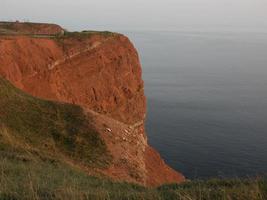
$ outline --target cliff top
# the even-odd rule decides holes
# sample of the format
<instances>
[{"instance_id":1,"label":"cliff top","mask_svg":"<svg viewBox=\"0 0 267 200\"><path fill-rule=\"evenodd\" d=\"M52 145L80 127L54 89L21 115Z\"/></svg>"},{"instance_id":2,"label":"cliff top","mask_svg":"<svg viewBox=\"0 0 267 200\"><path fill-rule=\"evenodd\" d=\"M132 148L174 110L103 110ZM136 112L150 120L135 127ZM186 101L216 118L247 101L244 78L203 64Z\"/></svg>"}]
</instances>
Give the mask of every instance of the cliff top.
<instances>
[{"instance_id":1,"label":"cliff top","mask_svg":"<svg viewBox=\"0 0 267 200\"><path fill-rule=\"evenodd\" d=\"M22 22L2 22L4 21L0 22L0 33L3 34L26 34L45 35L53 35L60 34L64 33L64 29L58 25L54 24L42 23Z\"/></svg>"},{"instance_id":2,"label":"cliff top","mask_svg":"<svg viewBox=\"0 0 267 200\"><path fill-rule=\"evenodd\" d=\"M80 32L74 31L76 32L71 32L64 29L60 26L56 24L43 23L25 22L16 22L0 21L0 35L21 35L44 36L57 37L61 36L68 37L81 37L96 34L100 34L105 36L109 36L117 34L107 31L100 31L84 30Z\"/></svg>"}]
</instances>

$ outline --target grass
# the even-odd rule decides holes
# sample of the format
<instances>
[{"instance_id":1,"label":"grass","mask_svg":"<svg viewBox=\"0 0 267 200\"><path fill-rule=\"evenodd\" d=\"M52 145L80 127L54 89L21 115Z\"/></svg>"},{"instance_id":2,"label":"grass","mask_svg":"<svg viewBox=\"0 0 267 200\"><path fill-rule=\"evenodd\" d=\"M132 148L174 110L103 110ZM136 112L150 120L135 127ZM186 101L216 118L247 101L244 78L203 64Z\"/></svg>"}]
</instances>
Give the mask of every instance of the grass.
<instances>
[{"instance_id":1,"label":"grass","mask_svg":"<svg viewBox=\"0 0 267 200\"><path fill-rule=\"evenodd\" d=\"M0 79L0 128L5 129L6 134L2 134L2 140L0 140L0 145L5 146L6 144L18 146L28 146L32 151L36 151L41 154L45 154L52 155L56 157L64 156L69 159L74 160L87 166L100 168L108 166L111 159L104 143L98 134L90 124L90 119L84 114L82 109L78 106L42 100L28 95L17 89L8 82L1 78ZM14 140L19 144L12 144Z\"/></svg>"},{"instance_id":2,"label":"grass","mask_svg":"<svg viewBox=\"0 0 267 200\"><path fill-rule=\"evenodd\" d=\"M85 39L89 39L93 36L97 36L96 35L104 37L105 39L114 37L120 34L106 31L88 31L88 30L80 32L70 32L65 30L64 33L65 34L60 34L50 37L52 36L45 36L48 37L53 38L56 43L62 48L63 52L64 52L69 48L67 47L72 46L72 42L70 43L69 41L75 40L79 42L83 42L87 40ZM39 37L41 36L36 36Z\"/></svg>"},{"instance_id":3,"label":"grass","mask_svg":"<svg viewBox=\"0 0 267 200\"><path fill-rule=\"evenodd\" d=\"M95 31L85 30L81 32L71 32L65 31L63 36L66 37L86 37L97 34L98 35L107 36L105 37L114 36L116 33L111 32L107 31Z\"/></svg>"},{"instance_id":4,"label":"grass","mask_svg":"<svg viewBox=\"0 0 267 200\"><path fill-rule=\"evenodd\" d=\"M85 40L83 39L87 39L95 35L99 35L105 37L105 38L112 37L117 35L117 33L110 32L106 31L90 31L74 32L70 32L65 30L64 33L65 34L59 34L54 36L55 41L62 46L66 45L64 43L65 38L66 39L75 39L81 42Z\"/></svg>"},{"instance_id":5,"label":"grass","mask_svg":"<svg viewBox=\"0 0 267 200\"><path fill-rule=\"evenodd\" d=\"M267 181L263 179L251 179L241 180L237 179L229 180L221 180L217 179L204 181L194 181L179 185L165 185L158 188L147 188L133 184L113 182L107 179L89 176L83 172L66 165L67 164L52 160L44 160L32 154L13 151L13 155L6 156L2 151L0 154L1 159L0 164L0 200L66 200L132 200L220 200L266 200L267 196Z\"/></svg>"},{"instance_id":6,"label":"grass","mask_svg":"<svg viewBox=\"0 0 267 200\"><path fill-rule=\"evenodd\" d=\"M16 34L20 32L17 27L15 22L0 22L0 30L1 28L0 34ZM25 28L34 28L36 25L36 23L24 22L23 24Z\"/></svg>"},{"instance_id":7,"label":"grass","mask_svg":"<svg viewBox=\"0 0 267 200\"><path fill-rule=\"evenodd\" d=\"M87 166L91 169L108 167L112 159L109 155L103 142L94 129L90 124L90 119L85 115L80 107L72 105L42 100L28 95L12 86L10 83L0 77L0 200L92 200L109 200L113 199L118 200L188 200L267 200L267 180L263 178L257 179L227 179L195 180L179 185L176 184L166 185L156 188L146 188L135 184L113 182L106 178L89 176L83 169L76 165L70 164L70 161Z\"/></svg>"},{"instance_id":8,"label":"grass","mask_svg":"<svg viewBox=\"0 0 267 200\"><path fill-rule=\"evenodd\" d=\"M186 200L184 199L218 200L263 200L267 199L267 183L266 179L262 178L263 179L219 179L201 180L197 180L180 185L166 185L159 188L158 189L163 196L167 199L181 199Z\"/></svg>"},{"instance_id":9,"label":"grass","mask_svg":"<svg viewBox=\"0 0 267 200\"><path fill-rule=\"evenodd\" d=\"M14 25L13 24L15 23L7 22L0 22L0 27L4 29L5 29L13 30L14 29Z\"/></svg>"},{"instance_id":10,"label":"grass","mask_svg":"<svg viewBox=\"0 0 267 200\"><path fill-rule=\"evenodd\" d=\"M116 199L122 197L126 198L131 197L136 197L146 190L140 186L121 183L114 183L107 179L102 178L102 179L89 176L83 172L72 168L62 163L50 160L45 161L33 155L25 154L19 154L16 152L14 156L8 157L2 154L0 164L0 186L1 184L0 193L0 199L3 200L13 199L20 200L30 200L41 199L45 200L56 199L71 199L75 200L84 199L109 199L107 198ZM20 159L22 155L25 159Z\"/></svg>"},{"instance_id":11,"label":"grass","mask_svg":"<svg viewBox=\"0 0 267 200\"><path fill-rule=\"evenodd\" d=\"M117 33L115 33L107 31L97 31L85 30L80 32L74 31L76 32L72 32L65 30L63 34L59 33L54 35L53 34L49 35L43 34L37 34L23 33L18 30L15 22L0 22L0 36L1 34L8 35L8 34L15 35L13 34L20 35L25 35L35 37L39 37L44 38L42 37L54 38L57 40L59 40L69 38L74 38L80 40L90 37L93 35L100 35L106 37L117 35ZM39 25L42 25L42 23L35 23L27 22L23 22L24 29L25 28L34 28Z\"/></svg>"}]
</instances>

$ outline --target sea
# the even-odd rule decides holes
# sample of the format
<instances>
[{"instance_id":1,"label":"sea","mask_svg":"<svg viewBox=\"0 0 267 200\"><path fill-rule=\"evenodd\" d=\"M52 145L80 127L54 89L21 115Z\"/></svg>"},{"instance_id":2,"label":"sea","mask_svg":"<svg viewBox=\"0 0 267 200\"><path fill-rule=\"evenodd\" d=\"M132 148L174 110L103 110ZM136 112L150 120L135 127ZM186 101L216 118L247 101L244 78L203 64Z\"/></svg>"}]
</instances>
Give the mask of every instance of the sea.
<instances>
[{"instance_id":1,"label":"sea","mask_svg":"<svg viewBox=\"0 0 267 200\"><path fill-rule=\"evenodd\" d=\"M131 39L138 51L142 65L147 101L147 111L146 128L150 144L158 150L166 162L173 168L181 172L189 179L202 179L218 177L223 178L252 177L267 174L267 33L262 32L228 31L212 31L208 32L200 31L129 31L124 33Z\"/></svg>"}]
</instances>

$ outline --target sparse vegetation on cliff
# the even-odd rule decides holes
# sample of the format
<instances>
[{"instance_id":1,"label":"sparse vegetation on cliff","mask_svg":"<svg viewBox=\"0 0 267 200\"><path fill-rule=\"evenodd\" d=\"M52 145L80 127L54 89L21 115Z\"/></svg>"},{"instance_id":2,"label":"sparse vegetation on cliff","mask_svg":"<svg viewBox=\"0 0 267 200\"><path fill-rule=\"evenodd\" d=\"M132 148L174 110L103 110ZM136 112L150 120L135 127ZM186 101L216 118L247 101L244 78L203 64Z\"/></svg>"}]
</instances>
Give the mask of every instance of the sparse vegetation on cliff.
<instances>
[{"instance_id":1,"label":"sparse vegetation on cliff","mask_svg":"<svg viewBox=\"0 0 267 200\"><path fill-rule=\"evenodd\" d=\"M62 45L63 50L65 49L65 45L64 41L70 39L74 39L81 42L92 37L97 35L99 36L103 36L104 38L108 38L113 37L119 34L111 32L105 31L84 31L80 32L74 31L76 32L70 32L66 30L65 30L63 34L57 34L51 37L50 35L50 37L54 39L61 47Z\"/></svg>"},{"instance_id":2,"label":"sparse vegetation on cliff","mask_svg":"<svg viewBox=\"0 0 267 200\"><path fill-rule=\"evenodd\" d=\"M16 34L23 35L54 35L59 34L63 32L63 29L59 26L55 24L40 23L22 22L17 21L15 22L4 22L0 21L0 35L3 34L7 34L18 35Z\"/></svg>"},{"instance_id":3,"label":"sparse vegetation on cliff","mask_svg":"<svg viewBox=\"0 0 267 200\"><path fill-rule=\"evenodd\" d=\"M114 36L116 33L111 32L107 31L93 31L85 30L81 32L73 32L65 31L63 36L66 37L87 37L91 35L97 34L98 35L110 37L108 36Z\"/></svg>"},{"instance_id":4,"label":"sparse vegetation on cliff","mask_svg":"<svg viewBox=\"0 0 267 200\"><path fill-rule=\"evenodd\" d=\"M7 35L25 35L35 37L42 37L55 38L58 40L66 38L69 38L82 39L90 37L93 35L98 35L102 36L107 37L118 35L118 33L111 32L107 31L99 31L85 30L80 32L76 31L73 32L62 29L60 26L53 24L32 23L30 22L0 22L0 34Z\"/></svg>"},{"instance_id":5,"label":"sparse vegetation on cliff","mask_svg":"<svg viewBox=\"0 0 267 200\"><path fill-rule=\"evenodd\" d=\"M16 149L42 155L48 155L57 158L65 157L85 164L91 167L104 167L108 165L110 159L104 143L94 129L90 125L90 119L84 114L82 109L78 106L42 100L32 97L15 88L7 81L1 78L0 79L0 126L1 130L0 139L0 146L2 150L11 147Z\"/></svg>"}]
</instances>

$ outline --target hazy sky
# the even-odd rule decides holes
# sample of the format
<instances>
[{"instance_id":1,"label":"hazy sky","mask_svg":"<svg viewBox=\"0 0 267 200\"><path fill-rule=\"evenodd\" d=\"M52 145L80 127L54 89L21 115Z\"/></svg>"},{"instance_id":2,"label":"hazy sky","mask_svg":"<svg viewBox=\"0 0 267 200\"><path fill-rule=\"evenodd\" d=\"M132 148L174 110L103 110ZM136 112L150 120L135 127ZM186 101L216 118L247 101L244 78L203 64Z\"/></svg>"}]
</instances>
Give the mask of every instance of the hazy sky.
<instances>
[{"instance_id":1,"label":"hazy sky","mask_svg":"<svg viewBox=\"0 0 267 200\"><path fill-rule=\"evenodd\" d=\"M47 22L51 22L58 23L71 30L90 29L130 30L154 29L155 30L183 30L187 29L200 30L215 30L219 29L228 30L239 29L251 31L267 31L267 0L0 0L0 20L23 20Z\"/></svg>"}]
</instances>

